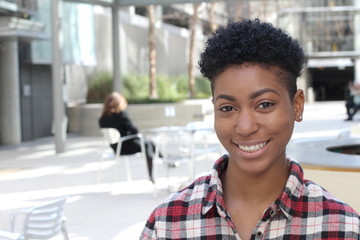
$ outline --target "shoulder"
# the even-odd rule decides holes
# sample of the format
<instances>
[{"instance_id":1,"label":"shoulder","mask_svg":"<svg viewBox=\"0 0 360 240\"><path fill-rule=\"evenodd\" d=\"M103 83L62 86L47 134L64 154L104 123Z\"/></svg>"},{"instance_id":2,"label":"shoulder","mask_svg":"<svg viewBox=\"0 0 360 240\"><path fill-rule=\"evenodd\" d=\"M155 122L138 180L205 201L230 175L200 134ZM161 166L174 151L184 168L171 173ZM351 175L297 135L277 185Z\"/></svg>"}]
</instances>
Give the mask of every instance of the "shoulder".
<instances>
[{"instance_id":1,"label":"shoulder","mask_svg":"<svg viewBox=\"0 0 360 240\"><path fill-rule=\"evenodd\" d=\"M358 213L350 206L346 203L339 199L323 188L315 183L309 180L304 180L304 193L305 193L303 197L307 199L308 211L311 212L316 212L321 211L325 215L330 215L334 217L334 219L338 217L339 219L344 217L344 223L350 222L357 225L359 227L360 221L359 223L360 218Z\"/></svg>"},{"instance_id":2,"label":"shoulder","mask_svg":"<svg viewBox=\"0 0 360 240\"><path fill-rule=\"evenodd\" d=\"M115 116L120 119L124 119L122 120L126 119L129 120L129 117L126 111L121 111L123 112L115 113Z\"/></svg>"},{"instance_id":3,"label":"shoulder","mask_svg":"<svg viewBox=\"0 0 360 240\"><path fill-rule=\"evenodd\" d=\"M110 115L106 115L99 118L99 122L101 123L113 121L114 119L118 118L118 114L117 113L113 113Z\"/></svg>"},{"instance_id":4,"label":"shoulder","mask_svg":"<svg viewBox=\"0 0 360 240\"><path fill-rule=\"evenodd\" d=\"M201 212L202 203L207 194L208 186L210 180L210 176L203 176L196 179L193 183L181 190L170 195L155 209L153 213L155 221L164 218L162 217L175 216L188 215L189 211L192 214L200 214Z\"/></svg>"},{"instance_id":5,"label":"shoulder","mask_svg":"<svg viewBox=\"0 0 360 240\"><path fill-rule=\"evenodd\" d=\"M352 226L352 229L357 228L355 232L359 233L359 221L360 217L356 211L346 203L337 198L322 187L312 181L304 179L303 175L303 171L299 163L289 157L291 165L291 171L284 193L282 200L281 200L284 205L284 210L290 215L295 217L306 218L308 223L315 221L322 222L332 227L341 229Z\"/></svg>"},{"instance_id":6,"label":"shoulder","mask_svg":"<svg viewBox=\"0 0 360 240\"><path fill-rule=\"evenodd\" d=\"M218 168L224 165L227 161L227 157L223 157L218 159L214 166L213 171L208 175L197 178L192 184L177 192L172 194L168 197L157 207L153 210L147 221L142 234L143 238L141 239L154 239L157 237L151 238L157 233L165 234L172 229L183 230L185 225L197 224L209 209L215 209L211 207L216 205L217 198L217 194L223 195L220 192L221 185L219 186Z\"/></svg>"},{"instance_id":7,"label":"shoulder","mask_svg":"<svg viewBox=\"0 0 360 240\"><path fill-rule=\"evenodd\" d=\"M153 211L149 217L146 223L141 235L141 239L155 239L157 234L165 234L172 229L173 230L179 229L180 225L178 224L182 221L184 225L188 221L196 221L201 215L203 200L206 195L206 188L210 178L209 176L205 176L197 179L192 184L178 192L172 194L167 198L157 207Z\"/></svg>"}]
</instances>

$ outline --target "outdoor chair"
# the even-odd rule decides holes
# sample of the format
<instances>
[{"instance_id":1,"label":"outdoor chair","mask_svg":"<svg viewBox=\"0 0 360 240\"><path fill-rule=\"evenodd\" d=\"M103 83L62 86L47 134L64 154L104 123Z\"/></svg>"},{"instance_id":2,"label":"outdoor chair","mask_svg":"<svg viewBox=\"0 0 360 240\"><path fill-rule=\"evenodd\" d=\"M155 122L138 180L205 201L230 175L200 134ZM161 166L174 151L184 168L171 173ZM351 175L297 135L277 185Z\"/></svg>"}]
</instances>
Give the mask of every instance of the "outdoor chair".
<instances>
[{"instance_id":1,"label":"outdoor chair","mask_svg":"<svg viewBox=\"0 0 360 240\"><path fill-rule=\"evenodd\" d=\"M213 127L213 124L208 122L202 121L197 121L193 122L189 122L186 126L192 133L192 139L193 157L196 157L195 158L199 155L206 154L207 158L209 155L209 153L213 153L216 152L220 154L223 153L223 149L215 133L215 131Z\"/></svg>"},{"instance_id":2,"label":"outdoor chair","mask_svg":"<svg viewBox=\"0 0 360 240\"><path fill-rule=\"evenodd\" d=\"M68 235L65 227L65 223L64 208L66 201L67 197L62 197L50 202L14 213L11 217L11 231L6 231L0 230L0 238L3 239L23 240L42 239L50 239L56 236L61 232L63 236L63 239L68 240ZM22 215L21 228L19 232L15 229L20 227L16 224L20 222L20 216Z\"/></svg>"},{"instance_id":3,"label":"outdoor chair","mask_svg":"<svg viewBox=\"0 0 360 240\"><path fill-rule=\"evenodd\" d=\"M188 170L182 175L187 178L186 181L190 180L194 170L193 168L191 146L192 146L191 137L191 132L186 130L180 130L175 127L172 130L170 126L168 131L164 131L157 133L155 138L156 146L154 161L153 173L154 181L154 196L156 195L157 187L159 182L160 174L160 167L165 171L167 188L170 189L171 188L170 177L170 171L171 171L183 164L188 164ZM175 174L171 174L172 177L175 178ZM181 185L181 178L179 177L179 182Z\"/></svg>"},{"instance_id":4,"label":"outdoor chair","mask_svg":"<svg viewBox=\"0 0 360 240\"><path fill-rule=\"evenodd\" d=\"M112 182L114 182L115 174L117 171L119 160L122 159L124 160L126 174L128 182L132 180L130 167L129 158L136 156L140 154L144 160L144 164L147 164L145 150L144 136L140 133L121 137L120 133L117 129L113 128L100 128L103 136L103 149L100 160L99 164L99 168L97 180L97 184L99 184L101 180L102 166L104 159L113 159L115 162L115 167L113 171ZM136 138L140 139L141 152L133 154L125 155L120 155L122 144L124 142L132 139L136 139ZM110 148L110 144L117 144L117 148L115 154L112 148Z\"/></svg>"}]
</instances>

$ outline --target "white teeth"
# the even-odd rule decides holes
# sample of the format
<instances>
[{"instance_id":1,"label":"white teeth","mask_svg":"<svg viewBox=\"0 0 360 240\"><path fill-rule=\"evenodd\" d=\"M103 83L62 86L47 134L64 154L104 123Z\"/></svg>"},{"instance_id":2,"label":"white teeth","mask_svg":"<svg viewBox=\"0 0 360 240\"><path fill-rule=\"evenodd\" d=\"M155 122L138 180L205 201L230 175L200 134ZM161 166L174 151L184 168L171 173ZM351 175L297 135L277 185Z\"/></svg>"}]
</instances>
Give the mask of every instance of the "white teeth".
<instances>
[{"instance_id":1,"label":"white teeth","mask_svg":"<svg viewBox=\"0 0 360 240\"><path fill-rule=\"evenodd\" d=\"M255 152L263 148L268 142L267 140L266 142L264 142L260 144L248 146L238 145L241 150L247 152Z\"/></svg>"}]
</instances>

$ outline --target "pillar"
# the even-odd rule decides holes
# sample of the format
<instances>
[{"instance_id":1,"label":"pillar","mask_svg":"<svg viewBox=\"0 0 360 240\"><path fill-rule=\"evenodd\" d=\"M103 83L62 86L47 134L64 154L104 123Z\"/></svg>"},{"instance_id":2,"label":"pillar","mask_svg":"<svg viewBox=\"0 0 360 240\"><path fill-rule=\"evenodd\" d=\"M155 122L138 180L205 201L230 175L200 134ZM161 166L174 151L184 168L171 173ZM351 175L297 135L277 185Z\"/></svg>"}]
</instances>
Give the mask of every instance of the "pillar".
<instances>
[{"instance_id":1,"label":"pillar","mask_svg":"<svg viewBox=\"0 0 360 240\"><path fill-rule=\"evenodd\" d=\"M360 14L359 12L355 12L354 21L354 50L355 52L359 52L360 50L360 24L358 24L360 20ZM354 60L354 82L359 83L360 83L360 58L358 57L357 56ZM354 1L354 7L358 7L360 6L360 2L358 1Z\"/></svg>"},{"instance_id":2,"label":"pillar","mask_svg":"<svg viewBox=\"0 0 360 240\"><path fill-rule=\"evenodd\" d=\"M119 8L117 2L118 1L114 1L114 5L112 7L112 37L113 57L113 90L121 93L122 91L122 86L121 73L120 68L121 70L120 57L120 37L119 12Z\"/></svg>"},{"instance_id":3,"label":"pillar","mask_svg":"<svg viewBox=\"0 0 360 240\"><path fill-rule=\"evenodd\" d=\"M360 58L358 57L354 59L354 82L359 83L360 85Z\"/></svg>"},{"instance_id":4,"label":"pillar","mask_svg":"<svg viewBox=\"0 0 360 240\"><path fill-rule=\"evenodd\" d=\"M19 62L18 47L18 43L17 39L8 39L0 41L0 144L19 144L21 141L21 120L20 97Z\"/></svg>"},{"instance_id":5,"label":"pillar","mask_svg":"<svg viewBox=\"0 0 360 240\"><path fill-rule=\"evenodd\" d=\"M61 15L59 12L59 6L62 2L62 0L52 0L52 19L51 23L52 29L52 73L53 95L54 126L55 132L54 136L56 153L62 153L66 151L66 123L64 99L63 78L62 48L62 42L59 37L62 36Z\"/></svg>"}]
</instances>

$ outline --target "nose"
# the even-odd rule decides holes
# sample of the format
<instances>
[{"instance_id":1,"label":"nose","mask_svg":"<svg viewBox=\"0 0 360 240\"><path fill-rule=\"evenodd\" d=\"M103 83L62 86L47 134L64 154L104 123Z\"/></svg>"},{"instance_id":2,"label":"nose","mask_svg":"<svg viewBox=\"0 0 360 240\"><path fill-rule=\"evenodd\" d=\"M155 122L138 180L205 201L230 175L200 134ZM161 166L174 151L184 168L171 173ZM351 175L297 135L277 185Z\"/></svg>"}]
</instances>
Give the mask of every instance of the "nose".
<instances>
[{"instance_id":1,"label":"nose","mask_svg":"<svg viewBox=\"0 0 360 240\"><path fill-rule=\"evenodd\" d=\"M256 116L255 113L251 112L250 110L246 110L242 109L238 114L238 119L237 117L235 132L244 136L249 136L257 132L258 130L258 124L256 120Z\"/></svg>"}]
</instances>

